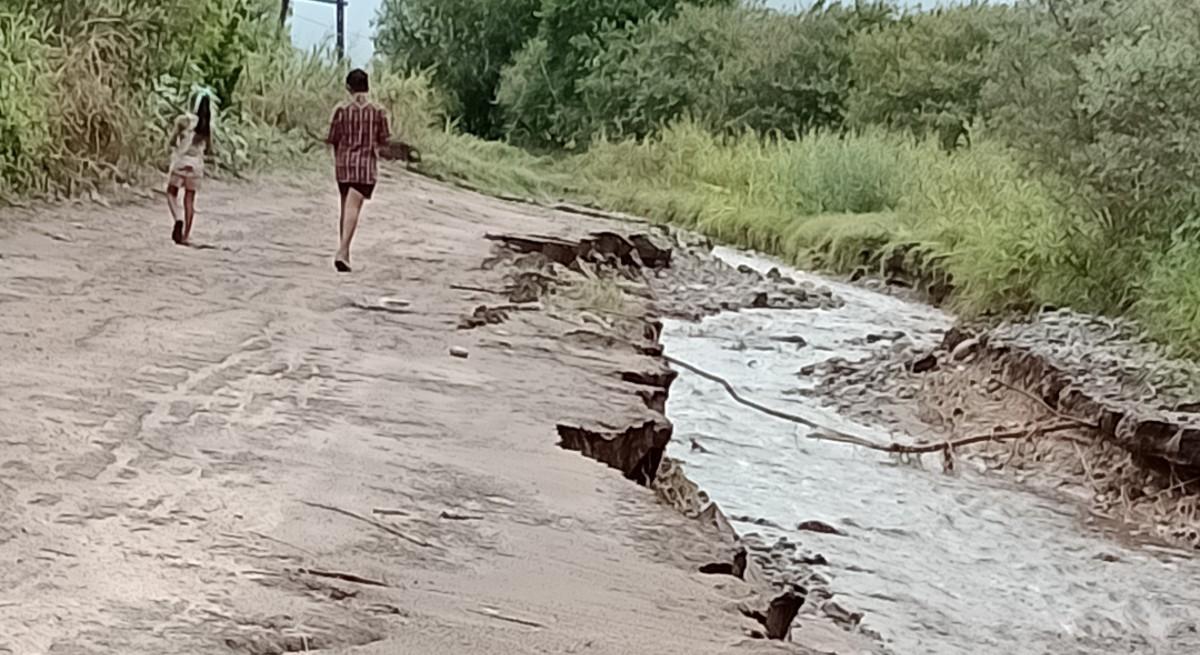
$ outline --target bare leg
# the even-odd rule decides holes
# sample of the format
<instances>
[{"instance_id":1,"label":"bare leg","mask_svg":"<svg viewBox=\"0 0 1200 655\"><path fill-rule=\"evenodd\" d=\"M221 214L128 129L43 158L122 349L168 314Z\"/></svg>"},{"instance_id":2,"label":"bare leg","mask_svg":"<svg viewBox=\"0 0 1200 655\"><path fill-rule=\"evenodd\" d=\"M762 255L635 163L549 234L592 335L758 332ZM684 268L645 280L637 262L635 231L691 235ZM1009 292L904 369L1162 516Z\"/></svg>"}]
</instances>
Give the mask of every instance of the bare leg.
<instances>
[{"instance_id":1,"label":"bare leg","mask_svg":"<svg viewBox=\"0 0 1200 655\"><path fill-rule=\"evenodd\" d=\"M344 233L344 225L346 209L346 196L340 194L339 225L339 245Z\"/></svg>"},{"instance_id":2,"label":"bare leg","mask_svg":"<svg viewBox=\"0 0 1200 655\"><path fill-rule=\"evenodd\" d=\"M350 247L356 231L364 198L357 190L351 188L344 204L343 215L341 223L341 237L340 246L335 257L336 260L349 264L350 260Z\"/></svg>"},{"instance_id":3,"label":"bare leg","mask_svg":"<svg viewBox=\"0 0 1200 655\"><path fill-rule=\"evenodd\" d=\"M186 220L183 237L183 242L186 244L190 242L190 234L192 229L195 212L195 201L196 191L192 190L185 190L184 195L184 205Z\"/></svg>"},{"instance_id":4,"label":"bare leg","mask_svg":"<svg viewBox=\"0 0 1200 655\"><path fill-rule=\"evenodd\" d=\"M166 191L167 197L168 207L174 222L172 238L176 243L181 243L183 239L183 228L180 214L180 210L178 196L180 188L169 183Z\"/></svg>"}]
</instances>

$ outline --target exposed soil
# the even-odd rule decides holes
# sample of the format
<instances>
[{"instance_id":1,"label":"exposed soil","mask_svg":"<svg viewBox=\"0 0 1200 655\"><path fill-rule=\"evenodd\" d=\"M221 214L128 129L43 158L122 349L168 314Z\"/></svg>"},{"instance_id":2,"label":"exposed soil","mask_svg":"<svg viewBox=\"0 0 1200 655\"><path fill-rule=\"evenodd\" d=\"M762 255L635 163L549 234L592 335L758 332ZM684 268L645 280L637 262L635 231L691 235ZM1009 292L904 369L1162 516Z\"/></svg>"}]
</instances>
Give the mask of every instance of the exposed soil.
<instances>
[{"instance_id":1,"label":"exposed soil","mask_svg":"<svg viewBox=\"0 0 1200 655\"><path fill-rule=\"evenodd\" d=\"M351 276L332 269L337 197L319 181L246 185L210 184L200 195L194 248L171 246L166 208L152 202L115 208L65 205L0 212L0 561L0 653L597 653L866 652L876 647L817 617L797 620L790 644L748 638L762 627L744 609L763 602L762 587L730 575L703 575L699 567L728 559L733 545L714 505L700 521L674 511L646 487L661 470L649 455L670 432L662 412L668 381L643 317L622 325L525 283L526 298L513 298L522 268L496 253L486 233L535 234L574 241L627 224L497 201L402 174L386 178L364 218ZM559 447L562 426L636 437L645 449L630 460L628 448L605 467ZM832 297L777 281L758 302L818 306ZM630 280L633 309L671 303L669 284ZM694 297L708 294L700 313L722 308L709 279Z\"/></svg>"},{"instance_id":2,"label":"exposed soil","mask_svg":"<svg viewBox=\"0 0 1200 655\"><path fill-rule=\"evenodd\" d=\"M948 332L941 346L931 351L913 349L903 334L881 335L878 354L861 362L833 360L799 373L822 380L811 392L850 416L919 436L930 444L995 433L1026 432L1021 438L972 445L951 452L942 465L952 469L959 458L982 470L1007 472L1020 481L1072 494L1088 505L1093 525L1140 541L1192 548L1200 547L1200 419L1196 413L1200 376L1194 365L1168 357L1161 349L1139 338L1130 324L1063 311L1049 311L1032 320L1004 324L988 329L957 328ZM1042 428L1077 419L1079 427L1044 435Z\"/></svg>"}]
</instances>

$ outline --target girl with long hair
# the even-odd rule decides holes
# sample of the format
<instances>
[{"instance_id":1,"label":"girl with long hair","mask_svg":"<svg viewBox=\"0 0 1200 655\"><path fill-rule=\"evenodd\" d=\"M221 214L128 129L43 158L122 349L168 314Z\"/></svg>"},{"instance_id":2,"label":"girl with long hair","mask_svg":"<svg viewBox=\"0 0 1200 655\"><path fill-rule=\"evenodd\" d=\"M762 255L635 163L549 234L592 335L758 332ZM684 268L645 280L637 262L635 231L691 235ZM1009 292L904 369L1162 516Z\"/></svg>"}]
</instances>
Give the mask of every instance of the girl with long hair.
<instances>
[{"instance_id":1,"label":"girl with long hair","mask_svg":"<svg viewBox=\"0 0 1200 655\"><path fill-rule=\"evenodd\" d=\"M167 190L168 206L174 222L171 239L177 244L188 245L195 215L195 197L204 176L204 159L212 144L212 113L210 99L207 94L200 95L195 114L183 114L176 118L171 143L171 157ZM180 215L179 193L183 189L183 216Z\"/></svg>"}]
</instances>

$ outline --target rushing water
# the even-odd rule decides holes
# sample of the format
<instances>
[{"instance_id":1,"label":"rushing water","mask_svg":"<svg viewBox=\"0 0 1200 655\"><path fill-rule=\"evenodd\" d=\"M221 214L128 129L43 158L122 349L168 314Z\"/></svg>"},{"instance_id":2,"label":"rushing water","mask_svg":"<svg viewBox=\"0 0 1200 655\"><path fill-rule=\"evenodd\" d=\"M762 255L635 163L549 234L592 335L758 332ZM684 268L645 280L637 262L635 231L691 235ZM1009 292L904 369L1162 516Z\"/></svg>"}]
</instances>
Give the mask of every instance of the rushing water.
<instances>
[{"instance_id":1,"label":"rushing water","mask_svg":"<svg viewBox=\"0 0 1200 655\"><path fill-rule=\"evenodd\" d=\"M884 454L863 451L845 445L804 439L804 430L735 404L719 386L684 371L673 386L667 410L677 429L669 452L728 514L762 518L785 527L816 518L844 529L846 537L736 524L742 533L757 532L771 540L782 535L826 556L830 564L822 569L845 604L866 613L865 625L879 631L898 655L1166 653L1200 653L1200 562L1116 541L1083 524L1083 509L1066 499L1041 495L994 476L899 465ZM842 309L790 311L760 310L716 316L699 323L668 322L663 338L668 353L725 377L748 396L786 410L840 422L813 399L786 393L806 383L796 372L805 365L837 356L852 360L869 352L864 336L886 330L901 330L919 344L935 342L950 320L935 309L854 287L819 280L847 301ZM728 261L766 270L772 263L726 251L719 254ZM809 345L800 347L770 337L801 335ZM692 452L688 437L696 437L711 453Z\"/></svg>"}]
</instances>

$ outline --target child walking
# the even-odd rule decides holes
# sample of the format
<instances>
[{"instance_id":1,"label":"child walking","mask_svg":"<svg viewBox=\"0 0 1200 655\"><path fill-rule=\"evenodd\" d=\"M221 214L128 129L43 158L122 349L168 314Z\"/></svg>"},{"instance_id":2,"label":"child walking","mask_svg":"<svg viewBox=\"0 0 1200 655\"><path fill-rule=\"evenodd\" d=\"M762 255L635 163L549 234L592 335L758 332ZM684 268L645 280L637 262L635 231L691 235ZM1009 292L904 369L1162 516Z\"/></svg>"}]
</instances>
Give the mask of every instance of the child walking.
<instances>
[{"instance_id":1,"label":"child walking","mask_svg":"<svg viewBox=\"0 0 1200 655\"><path fill-rule=\"evenodd\" d=\"M387 115L382 108L368 100L369 78L367 73L359 68L348 73L345 86L352 99L336 108L331 120L326 142L333 147L335 156L335 171L340 195L339 246L334 256L334 267L338 272L351 273L350 258L351 245L357 229L363 205L372 198L377 176L378 149L386 145L391 137Z\"/></svg>"},{"instance_id":2,"label":"child walking","mask_svg":"<svg viewBox=\"0 0 1200 655\"><path fill-rule=\"evenodd\" d=\"M195 198L204 175L204 158L211 146L211 135L212 125L210 99L206 93L200 97L195 114L183 114L176 119L171 144L171 158L167 192L168 206L173 219L172 239L177 245L189 245L195 210ZM183 189L183 217L180 216L179 193Z\"/></svg>"}]
</instances>

